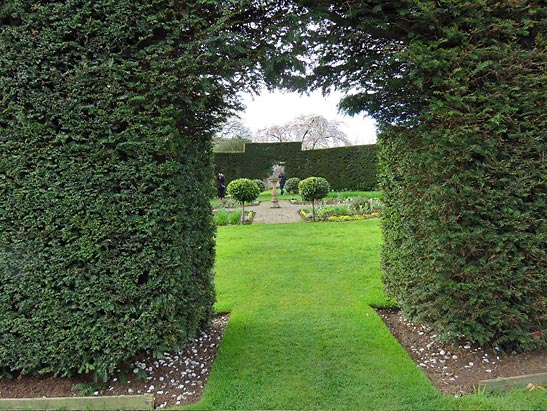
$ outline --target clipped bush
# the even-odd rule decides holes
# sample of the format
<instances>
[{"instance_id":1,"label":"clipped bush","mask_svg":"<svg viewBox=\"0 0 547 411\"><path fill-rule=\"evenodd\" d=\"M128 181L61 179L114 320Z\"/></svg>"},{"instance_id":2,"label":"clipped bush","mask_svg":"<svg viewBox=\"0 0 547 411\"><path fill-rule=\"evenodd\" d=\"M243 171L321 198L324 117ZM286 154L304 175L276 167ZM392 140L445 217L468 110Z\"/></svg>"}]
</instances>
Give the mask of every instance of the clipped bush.
<instances>
[{"instance_id":1,"label":"clipped bush","mask_svg":"<svg viewBox=\"0 0 547 411\"><path fill-rule=\"evenodd\" d=\"M104 380L121 365L146 349L158 353L182 346L208 323L213 312L214 293L212 267L214 259L214 228L210 207L212 166L210 152L211 132L229 109L226 94L234 90L230 83L230 69L241 73L244 62L239 58L226 38L232 33L210 29L224 14L221 2L186 1L182 2L111 1L73 2L4 0L0 6L0 155L0 371L63 376L89 372ZM215 68L215 80L207 75Z\"/></svg>"},{"instance_id":2,"label":"clipped bush","mask_svg":"<svg viewBox=\"0 0 547 411\"><path fill-rule=\"evenodd\" d=\"M298 186L301 180L297 177L288 178L285 184L285 190L290 194L296 194L300 191L299 190Z\"/></svg>"},{"instance_id":3,"label":"clipped bush","mask_svg":"<svg viewBox=\"0 0 547 411\"><path fill-rule=\"evenodd\" d=\"M386 290L399 304L407 317L430 325L437 334L451 340L462 339L484 345L494 345L506 350L524 350L547 346L547 185L545 87L547 83L545 36L545 6L539 2L476 2L459 1L433 11L437 20L447 22L443 27L431 25L432 10L416 14L419 32L412 35L407 57L413 61L412 84L424 84L423 108L414 127L382 127L379 137L385 208L383 213L385 246L383 250ZM444 27L460 27L457 36ZM526 19L526 31L521 25Z\"/></svg>"},{"instance_id":4,"label":"clipped bush","mask_svg":"<svg viewBox=\"0 0 547 411\"><path fill-rule=\"evenodd\" d=\"M261 191L258 185L255 181L245 178L237 179L230 182L227 187L227 193L233 198L239 202L242 206L242 212L241 217L243 223L243 216L245 215L245 211L244 207L246 202L251 202L255 200L259 195Z\"/></svg>"},{"instance_id":5,"label":"clipped bush","mask_svg":"<svg viewBox=\"0 0 547 411\"><path fill-rule=\"evenodd\" d=\"M257 184L260 190L260 192L262 192L266 191L266 184L263 180L259 179L254 179L253 181Z\"/></svg>"},{"instance_id":6,"label":"clipped bush","mask_svg":"<svg viewBox=\"0 0 547 411\"><path fill-rule=\"evenodd\" d=\"M300 195L304 201L312 201L312 211L313 219L315 222L315 201L325 198L330 190L330 186L328 182L325 178L321 177L309 177L299 182L298 186Z\"/></svg>"}]
</instances>

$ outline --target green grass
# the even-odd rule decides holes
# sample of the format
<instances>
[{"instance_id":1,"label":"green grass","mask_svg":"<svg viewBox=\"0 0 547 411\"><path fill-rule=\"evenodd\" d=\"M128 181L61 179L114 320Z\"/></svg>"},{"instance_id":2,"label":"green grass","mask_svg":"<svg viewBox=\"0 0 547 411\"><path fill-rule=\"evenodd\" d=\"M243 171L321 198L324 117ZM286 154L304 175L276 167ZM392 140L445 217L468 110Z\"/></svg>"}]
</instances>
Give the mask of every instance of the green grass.
<instances>
[{"instance_id":1,"label":"green grass","mask_svg":"<svg viewBox=\"0 0 547 411\"><path fill-rule=\"evenodd\" d=\"M391 305L382 292L380 261L381 234L378 219L338 224L280 224L219 227L216 261L217 310L232 312L222 345L214 365L201 402L186 408L204 410L250 410L263 409L334 410L495 409L541 409L546 406L544 393L520 391L497 396L473 395L458 399L440 394L392 336L371 306Z\"/></svg>"},{"instance_id":2,"label":"green grass","mask_svg":"<svg viewBox=\"0 0 547 411\"><path fill-rule=\"evenodd\" d=\"M232 210L220 209L212 216L214 221L217 226L231 225L235 225L240 224L242 211L241 209Z\"/></svg>"},{"instance_id":3,"label":"green grass","mask_svg":"<svg viewBox=\"0 0 547 411\"><path fill-rule=\"evenodd\" d=\"M333 191L328 194L328 198L340 199L344 199L356 197L373 198L382 198L382 191L345 191L339 192ZM288 200L292 198L298 199L300 202L302 197L298 194L286 194L282 196L279 193L279 187L278 190L278 199ZM271 189L265 191L260 194L258 199L261 201L271 201Z\"/></svg>"},{"instance_id":4,"label":"green grass","mask_svg":"<svg viewBox=\"0 0 547 411\"><path fill-rule=\"evenodd\" d=\"M277 191L278 195L278 199L285 200L289 200L292 198L297 199L301 202L301 196L298 194L291 194L285 193L284 195L280 195L279 189L279 187ZM272 195L271 189L265 191L261 193L260 194L258 198L259 201L271 201Z\"/></svg>"},{"instance_id":5,"label":"green grass","mask_svg":"<svg viewBox=\"0 0 547 411\"><path fill-rule=\"evenodd\" d=\"M356 197L373 198L382 198L382 191L348 191L338 192L334 191L329 193L328 196L330 198L340 199L344 199Z\"/></svg>"}]
</instances>

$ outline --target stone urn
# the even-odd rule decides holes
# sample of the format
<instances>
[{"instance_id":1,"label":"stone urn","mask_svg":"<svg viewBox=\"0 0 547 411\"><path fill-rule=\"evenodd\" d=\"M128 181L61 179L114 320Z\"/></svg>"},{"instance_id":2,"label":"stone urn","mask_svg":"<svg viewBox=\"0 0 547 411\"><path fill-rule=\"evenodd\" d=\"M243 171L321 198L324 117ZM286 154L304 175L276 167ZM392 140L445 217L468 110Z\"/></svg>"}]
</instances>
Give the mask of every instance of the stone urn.
<instances>
[{"instance_id":1,"label":"stone urn","mask_svg":"<svg viewBox=\"0 0 547 411\"><path fill-rule=\"evenodd\" d=\"M272 204L271 208L280 208L277 191L277 184L280 180L277 178L269 178L268 180L272 185L272 201L271 199Z\"/></svg>"}]
</instances>

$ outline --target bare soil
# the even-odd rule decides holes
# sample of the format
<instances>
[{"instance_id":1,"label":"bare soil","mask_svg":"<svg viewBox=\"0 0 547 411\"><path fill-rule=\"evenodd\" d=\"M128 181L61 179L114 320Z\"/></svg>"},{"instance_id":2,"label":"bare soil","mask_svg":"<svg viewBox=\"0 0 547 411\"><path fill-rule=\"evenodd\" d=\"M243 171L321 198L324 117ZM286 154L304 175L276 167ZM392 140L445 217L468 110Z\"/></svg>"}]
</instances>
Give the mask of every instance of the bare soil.
<instances>
[{"instance_id":1,"label":"bare soil","mask_svg":"<svg viewBox=\"0 0 547 411\"><path fill-rule=\"evenodd\" d=\"M41 378L20 375L11 380L0 379L0 398L72 397L83 394L99 396L142 394L154 394L156 408L162 408L167 406L188 404L196 402L201 398L202 392L208 377L211 365L215 358L230 314L220 314L212 321L212 328L201 333L201 335L177 353L163 353L162 358L154 358L149 354L144 354L137 359L125 375L121 374L108 383L102 386L92 384L91 376L81 376L68 379L56 378L49 376ZM83 388L83 392L75 388Z\"/></svg>"},{"instance_id":2,"label":"bare soil","mask_svg":"<svg viewBox=\"0 0 547 411\"><path fill-rule=\"evenodd\" d=\"M547 372L547 350L519 353L503 353L493 348L488 349L477 347L467 343L457 347L437 341L434 334L425 326L404 320L399 311L388 309L378 309L377 311L391 332L419 367L423 370L434 385L443 393L457 395L462 395L474 392L479 385L479 381L493 379L500 377L508 377Z\"/></svg>"}]
</instances>

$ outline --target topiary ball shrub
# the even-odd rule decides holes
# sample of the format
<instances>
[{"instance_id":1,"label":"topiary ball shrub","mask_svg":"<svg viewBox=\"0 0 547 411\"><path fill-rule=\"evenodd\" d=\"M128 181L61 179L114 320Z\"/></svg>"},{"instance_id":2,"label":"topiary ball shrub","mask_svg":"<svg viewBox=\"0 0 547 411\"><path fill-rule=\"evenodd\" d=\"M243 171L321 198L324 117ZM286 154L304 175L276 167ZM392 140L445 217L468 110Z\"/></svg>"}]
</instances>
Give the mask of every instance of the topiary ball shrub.
<instances>
[{"instance_id":1,"label":"topiary ball shrub","mask_svg":"<svg viewBox=\"0 0 547 411\"><path fill-rule=\"evenodd\" d=\"M253 181L257 184L260 190L260 192L262 192L266 191L266 186L265 182L259 179L254 179Z\"/></svg>"},{"instance_id":2,"label":"topiary ball shrub","mask_svg":"<svg viewBox=\"0 0 547 411\"><path fill-rule=\"evenodd\" d=\"M237 179L230 182L227 187L227 193L237 201L242 204L242 219L245 214L244 209L245 202L250 202L255 200L259 195L261 191L258 185L255 181L245 178Z\"/></svg>"},{"instance_id":3,"label":"topiary ball shrub","mask_svg":"<svg viewBox=\"0 0 547 411\"><path fill-rule=\"evenodd\" d=\"M313 221L315 221L315 201L322 199L327 196L327 195L330 190L330 186L328 182L325 178L321 177L309 177L299 182L298 186L300 195L304 201L312 201L312 207Z\"/></svg>"},{"instance_id":4,"label":"topiary ball shrub","mask_svg":"<svg viewBox=\"0 0 547 411\"><path fill-rule=\"evenodd\" d=\"M301 180L300 179L296 177L292 177L287 180L285 185L285 189L288 193L292 194L296 194L300 191L299 190L298 186Z\"/></svg>"}]
</instances>

